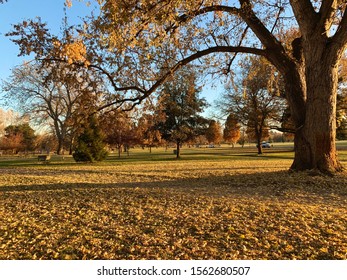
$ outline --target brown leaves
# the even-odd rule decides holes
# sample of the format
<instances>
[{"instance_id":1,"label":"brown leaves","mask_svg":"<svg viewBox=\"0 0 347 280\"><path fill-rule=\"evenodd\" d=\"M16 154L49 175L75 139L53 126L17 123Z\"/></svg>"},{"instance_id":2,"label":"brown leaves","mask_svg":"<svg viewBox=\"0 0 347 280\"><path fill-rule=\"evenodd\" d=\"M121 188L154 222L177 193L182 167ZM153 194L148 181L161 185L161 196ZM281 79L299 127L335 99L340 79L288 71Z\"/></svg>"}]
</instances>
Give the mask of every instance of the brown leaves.
<instances>
[{"instance_id":1,"label":"brown leaves","mask_svg":"<svg viewBox=\"0 0 347 280\"><path fill-rule=\"evenodd\" d=\"M258 160L240 161L229 161L153 162L116 165L53 167L45 166L31 168L3 169L0 178L0 259L347 259L347 212L346 205L347 185L345 176L329 177L312 177L306 174L291 174L283 170L289 167L290 160Z\"/></svg>"}]
</instances>

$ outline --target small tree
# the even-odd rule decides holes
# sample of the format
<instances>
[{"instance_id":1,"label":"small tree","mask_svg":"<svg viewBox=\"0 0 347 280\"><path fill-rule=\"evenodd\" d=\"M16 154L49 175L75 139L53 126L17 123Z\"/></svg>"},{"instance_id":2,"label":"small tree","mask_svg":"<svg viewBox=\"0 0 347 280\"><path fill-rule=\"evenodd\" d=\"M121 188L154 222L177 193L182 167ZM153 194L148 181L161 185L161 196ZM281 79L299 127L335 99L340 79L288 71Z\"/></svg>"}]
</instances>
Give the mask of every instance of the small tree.
<instances>
[{"instance_id":1,"label":"small tree","mask_svg":"<svg viewBox=\"0 0 347 280\"><path fill-rule=\"evenodd\" d=\"M220 144L220 143L222 140L223 139L222 130L220 123L214 120L211 120L209 126L206 131L206 137L209 143L212 144Z\"/></svg>"},{"instance_id":2,"label":"small tree","mask_svg":"<svg viewBox=\"0 0 347 280\"><path fill-rule=\"evenodd\" d=\"M249 122L247 124L246 133L248 137L249 140L257 142L258 154L261 154L262 152L261 142L268 139L270 135L269 131L269 127L266 122L259 124L254 122L254 120L249 120Z\"/></svg>"},{"instance_id":3,"label":"small tree","mask_svg":"<svg viewBox=\"0 0 347 280\"><path fill-rule=\"evenodd\" d=\"M225 141L231 143L234 148L235 142L236 144L240 137L240 125L238 119L234 114L230 114L227 118L226 122L225 123L225 127L223 131L223 137Z\"/></svg>"},{"instance_id":4,"label":"small tree","mask_svg":"<svg viewBox=\"0 0 347 280\"><path fill-rule=\"evenodd\" d=\"M129 116L129 112L124 112L120 110L114 110L116 111L111 111L106 114L102 116L102 128L106 137L105 138L106 143L110 146L115 147L118 151L118 156L121 157L122 148L128 151L129 146L137 141L138 136L136 132L134 123L132 121L131 117Z\"/></svg>"},{"instance_id":5,"label":"small tree","mask_svg":"<svg viewBox=\"0 0 347 280\"><path fill-rule=\"evenodd\" d=\"M57 140L54 134L52 133L44 133L46 134L42 134L38 135L35 141L35 147L42 153L48 153L51 151L56 150L56 149L58 145Z\"/></svg>"},{"instance_id":6,"label":"small tree","mask_svg":"<svg viewBox=\"0 0 347 280\"><path fill-rule=\"evenodd\" d=\"M242 132L239 139L238 139L237 143L241 145L242 147L243 148L246 142L247 135L245 134L245 130L246 129L242 128Z\"/></svg>"},{"instance_id":7,"label":"small tree","mask_svg":"<svg viewBox=\"0 0 347 280\"><path fill-rule=\"evenodd\" d=\"M208 121L200 115L200 114L206 105L205 99L199 98L199 89L196 84L196 73L190 68L185 69L181 69L177 74L173 76L171 80L165 83L160 94L157 114L164 117L163 119L157 123L157 128L165 140L175 142L176 144L176 157L180 158L180 148L183 143L195 138L195 137L204 133Z\"/></svg>"},{"instance_id":8,"label":"small tree","mask_svg":"<svg viewBox=\"0 0 347 280\"><path fill-rule=\"evenodd\" d=\"M8 151L12 151L9 153L15 153L23 149L23 143L22 145L23 140L23 136L21 134L17 134L15 135L11 135L2 137L0 141L0 149L3 150Z\"/></svg>"},{"instance_id":9,"label":"small tree","mask_svg":"<svg viewBox=\"0 0 347 280\"><path fill-rule=\"evenodd\" d=\"M145 146L149 147L150 153L151 153L152 146L153 147L162 144L163 141L162 138L160 131L156 128L156 124L159 120L156 114L154 114L144 113L140 118L138 122L138 127L139 137L141 140L141 144Z\"/></svg>"},{"instance_id":10,"label":"small tree","mask_svg":"<svg viewBox=\"0 0 347 280\"><path fill-rule=\"evenodd\" d=\"M74 159L78 162L86 162L101 161L106 158L108 153L105 149L104 138L95 115L89 117L87 122L83 124L83 128L82 132L78 137L77 141L77 145L73 154Z\"/></svg>"},{"instance_id":11,"label":"small tree","mask_svg":"<svg viewBox=\"0 0 347 280\"><path fill-rule=\"evenodd\" d=\"M16 149L19 151L32 151L34 148L35 138L36 140L35 132L30 126L28 123L22 123L24 124L6 126L5 131L5 142L9 144L10 149Z\"/></svg>"}]
</instances>

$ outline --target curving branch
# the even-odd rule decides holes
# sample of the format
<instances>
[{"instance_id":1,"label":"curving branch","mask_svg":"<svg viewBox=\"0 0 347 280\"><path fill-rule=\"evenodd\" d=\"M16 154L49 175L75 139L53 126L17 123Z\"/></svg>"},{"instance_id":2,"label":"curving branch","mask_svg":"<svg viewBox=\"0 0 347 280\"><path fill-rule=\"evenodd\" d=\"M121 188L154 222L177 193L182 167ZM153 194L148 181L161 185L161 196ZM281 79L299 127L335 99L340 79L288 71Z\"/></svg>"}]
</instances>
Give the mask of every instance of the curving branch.
<instances>
[{"instance_id":1,"label":"curving branch","mask_svg":"<svg viewBox=\"0 0 347 280\"><path fill-rule=\"evenodd\" d=\"M155 82L149 89L145 90L144 89L140 90L136 87L113 88L116 91L139 90L142 94L132 98L126 98L115 101L104 105L98 108L98 111L104 110L106 108L116 105L120 107L126 103L132 103L132 105L126 110L130 110L147 98L161 86L172 74L185 65L186 65L195 60L213 53L246 53L259 55L266 56L266 52L264 50L255 48L226 46L218 46L199 51L195 53L190 56L183 59L177 63L172 67ZM107 77L111 78L110 76Z\"/></svg>"},{"instance_id":2,"label":"curving branch","mask_svg":"<svg viewBox=\"0 0 347 280\"><path fill-rule=\"evenodd\" d=\"M175 31L180 25L181 24L185 23L194 18L200 15L202 15L213 12L224 12L235 15L239 15L240 14L240 10L238 8L229 6L219 5L212 5L214 6L210 6L204 7L198 10L191 12L188 14L183 14L177 17L176 22L166 29L167 32L171 31Z\"/></svg>"}]
</instances>

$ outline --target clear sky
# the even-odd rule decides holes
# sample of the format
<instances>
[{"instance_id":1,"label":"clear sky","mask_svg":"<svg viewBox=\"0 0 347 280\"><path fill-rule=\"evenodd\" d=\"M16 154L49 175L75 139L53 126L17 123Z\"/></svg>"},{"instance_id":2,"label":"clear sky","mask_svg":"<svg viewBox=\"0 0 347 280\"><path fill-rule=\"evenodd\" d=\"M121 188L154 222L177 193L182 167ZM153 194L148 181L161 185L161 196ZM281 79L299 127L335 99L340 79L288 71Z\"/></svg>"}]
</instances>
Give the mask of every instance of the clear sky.
<instances>
[{"instance_id":1,"label":"clear sky","mask_svg":"<svg viewBox=\"0 0 347 280\"><path fill-rule=\"evenodd\" d=\"M32 19L36 17L41 17L42 21L47 23L52 32L55 34L59 33L60 27L62 23L64 15L64 4L65 0L8 0L8 2L0 5L0 80L6 79L11 73L11 69L15 66L21 64L24 59L26 58L17 56L19 52L19 48L4 35L12 30L12 25L27 19ZM71 9L67 10L70 23L80 22L79 18L87 14L92 10L83 4L76 1Z\"/></svg>"}]
</instances>

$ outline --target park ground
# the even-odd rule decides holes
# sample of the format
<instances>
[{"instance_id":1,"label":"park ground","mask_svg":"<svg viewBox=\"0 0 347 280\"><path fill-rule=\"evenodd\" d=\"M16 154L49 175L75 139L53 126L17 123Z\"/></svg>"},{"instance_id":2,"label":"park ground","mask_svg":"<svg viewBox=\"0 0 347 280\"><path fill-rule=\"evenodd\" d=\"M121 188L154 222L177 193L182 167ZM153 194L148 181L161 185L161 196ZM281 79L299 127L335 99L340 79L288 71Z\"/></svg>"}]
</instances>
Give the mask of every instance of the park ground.
<instances>
[{"instance_id":1,"label":"park ground","mask_svg":"<svg viewBox=\"0 0 347 280\"><path fill-rule=\"evenodd\" d=\"M153 149L151 155L148 150L134 149L120 158L112 155L104 162L91 164L77 164L69 157L53 156L48 164L37 162L37 157L17 158L0 157L0 259L347 259L347 172L331 177L311 172L292 173L288 171L293 159L292 147L287 144L274 144L273 148L265 150L264 155L258 156L254 145L234 148L226 146L214 148L182 148L182 159L176 160L172 150ZM347 142L338 142L339 158L347 169Z\"/></svg>"}]
</instances>

